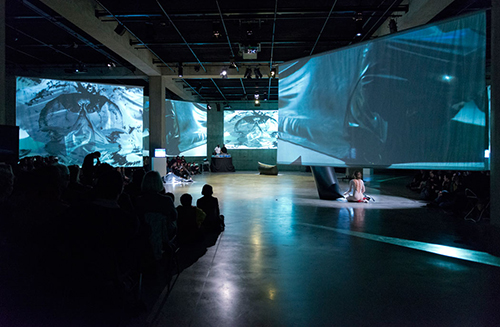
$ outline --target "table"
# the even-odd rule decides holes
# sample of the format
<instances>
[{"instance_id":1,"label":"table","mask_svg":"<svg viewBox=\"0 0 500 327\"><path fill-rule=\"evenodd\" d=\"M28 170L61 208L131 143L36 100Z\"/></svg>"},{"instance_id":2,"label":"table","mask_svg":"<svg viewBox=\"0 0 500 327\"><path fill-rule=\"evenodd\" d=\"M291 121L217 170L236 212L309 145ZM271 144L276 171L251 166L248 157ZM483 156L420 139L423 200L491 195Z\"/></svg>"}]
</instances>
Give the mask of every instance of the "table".
<instances>
[{"instance_id":1,"label":"table","mask_svg":"<svg viewBox=\"0 0 500 327\"><path fill-rule=\"evenodd\" d=\"M235 169L232 163L232 158L230 157L219 157L213 156L212 155L210 168L211 172L235 172Z\"/></svg>"}]
</instances>

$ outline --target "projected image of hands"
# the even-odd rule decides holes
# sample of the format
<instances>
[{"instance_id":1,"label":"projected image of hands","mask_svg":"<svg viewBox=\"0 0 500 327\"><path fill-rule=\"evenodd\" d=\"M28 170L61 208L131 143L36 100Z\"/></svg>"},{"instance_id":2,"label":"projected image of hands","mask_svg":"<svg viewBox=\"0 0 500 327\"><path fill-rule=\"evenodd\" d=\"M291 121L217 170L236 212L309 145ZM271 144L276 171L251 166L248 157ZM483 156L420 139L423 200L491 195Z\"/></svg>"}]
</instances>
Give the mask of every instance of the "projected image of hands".
<instances>
[{"instance_id":1,"label":"projected image of hands","mask_svg":"<svg viewBox=\"0 0 500 327\"><path fill-rule=\"evenodd\" d=\"M57 156L60 162L67 165L77 164L81 165L85 156L90 153L97 151L101 152L101 161L116 166L142 166L142 128L143 88L118 86L90 83L21 77L17 77L16 110L17 124L20 128L20 157L40 155L41 156Z\"/></svg>"},{"instance_id":2,"label":"projected image of hands","mask_svg":"<svg viewBox=\"0 0 500 327\"><path fill-rule=\"evenodd\" d=\"M278 121L277 122L278 111L274 110L234 110L234 111L224 111L224 143L228 149L271 149L277 147Z\"/></svg>"},{"instance_id":3,"label":"projected image of hands","mask_svg":"<svg viewBox=\"0 0 500 327\"><path fill-rule=\"evenodd\" d=\"M484 149L488 149L486 137L485 78L485 51L486 47L485 14L481 13L377 39L344 49L298 60L280 65L278 163L326 166L353 166L427 169L484 169Z\"/></svg>"}]
</instances>

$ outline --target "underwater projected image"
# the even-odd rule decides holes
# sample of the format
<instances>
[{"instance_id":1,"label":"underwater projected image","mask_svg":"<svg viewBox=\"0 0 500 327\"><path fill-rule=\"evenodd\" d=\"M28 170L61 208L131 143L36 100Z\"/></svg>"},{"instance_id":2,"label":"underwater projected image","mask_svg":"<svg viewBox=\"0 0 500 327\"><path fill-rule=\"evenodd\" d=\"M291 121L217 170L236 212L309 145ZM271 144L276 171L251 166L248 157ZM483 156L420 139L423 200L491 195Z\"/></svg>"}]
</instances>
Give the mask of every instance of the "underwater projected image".
<instances>
[{"instance_id":1,"label":"underwater projected image","mask_svg":"<svg viewBox=\"0 0 500 327\"><path fill-rule=\"evenodd\" d=\"M17 77L16 100L16 124L20 127L19 138L20 158L31 156L57 156L60 163L67 165L82 165L85 155L97 151L101 152L100 161L116 167L138 167L143 165L143 88L82 82L23 77Z\"/></svg>"},{"instance_id":2,"label":"underwater projected image","mask_svg":"<svg viewBox=\"0 0 500 327\"><path fill-rule=\"evenodd\" d=\"M166 122L166 155L197 156L206 156L207 152L206 148L207 140L207 113L206 104L166 99L166 112L165 116ZM145 111L144 118L144 143L145 155L149 154L149 98L147 95L144 99L144 107Z\"/></svg>"},{"instance_id":3,"label":"underwater projected image","mask_svg":"<svg viewBox=\"0 0 500 327\"><path fill-rule=\"evenodd\" d=\"M224 143L228 149L274 149L277 147L278 125L278 110L235 110L233 111L224 111Z\"/></svg>"},{"instance_id":4,"label":"underwater projected image","mask_svg":"<svg viewBox=\"0 0 500 327\"><path fill-rule=\"evenodd\" d=\"M285 63L279 66L279 120L278 163L319 166L356 167L376 167L422 169L452 169L485 170L484 150L488 149L485 74L486 32L486 18L485 11L389 35L334 51Z\"/></svg>"},{"instance_id":5,"label":"underwater projected image","mask_svg":"<svg viewBox=\"0 0 500 327\"><path fill-rule=\"evenodd\" d=\"M206 147L207 141L207 113L206 104L171 100L166 100L166 147L167 155L196 156L207 156L207 151Z\"/></svg>"}]
</instances>

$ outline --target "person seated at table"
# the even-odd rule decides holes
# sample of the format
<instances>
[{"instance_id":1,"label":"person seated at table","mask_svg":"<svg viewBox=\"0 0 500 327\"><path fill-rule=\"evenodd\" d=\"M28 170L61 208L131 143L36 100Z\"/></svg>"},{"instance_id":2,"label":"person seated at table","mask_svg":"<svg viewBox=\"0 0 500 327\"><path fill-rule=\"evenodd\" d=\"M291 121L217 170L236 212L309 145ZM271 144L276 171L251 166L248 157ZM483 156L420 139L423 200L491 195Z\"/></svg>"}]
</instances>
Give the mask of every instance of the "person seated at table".
<instances>
[{"instance_id":1,"label":"person seated at table","mask_svg":"<svg viewBox=\"0 0 500 327\"><path fill-rule=\"evenodd\" d=\"M220 155L221 153L221 149L219 145L219 144L215 147L214 151L215 155Z\"/></svg>"},{"instance_id":2,"label":"person seated at table","mask_svg":"<svg viewBox=\"0 0 500 327\"><path fill-rule=\"evenodd\" d=\"M223 147L221 149L221 153L223 154L227 154L227 147L226 149L225 144L223 144Z\"/></svg>"}]
</instances>

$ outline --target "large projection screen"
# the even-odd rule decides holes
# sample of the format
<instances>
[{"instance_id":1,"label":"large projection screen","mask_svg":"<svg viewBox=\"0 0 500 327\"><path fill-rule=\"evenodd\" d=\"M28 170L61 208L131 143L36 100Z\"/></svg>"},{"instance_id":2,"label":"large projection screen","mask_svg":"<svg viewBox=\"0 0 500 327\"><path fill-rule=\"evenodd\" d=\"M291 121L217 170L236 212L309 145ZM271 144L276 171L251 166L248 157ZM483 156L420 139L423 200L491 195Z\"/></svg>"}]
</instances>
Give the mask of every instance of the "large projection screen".
<instances>
[{"instance_id":1,"label":"large projection screen","mask_svg":"<svg viewBox=\"0 0 500 327\"><path fill-rule=\"evenodd\" d=\"M20 158L31 156L57 156L60 162L66 165L82 165L85 155L97 151L101 152L100 160L113 166L128 167L138 167L143 165L142 159L143 147L142 140L143 118L143 88L135 87L84 82L24 77L17 77L16 102L16 123L20 128Z\"/></svg>"},{"instance_id":2,"label":"large projection screen","mask_svg":"<svg viewBox=\"0 0 500 327\"><path fill-rule=\"evenodd\" d=\"M227 149L276 149L277 145L278 123L278 110L231 110L229 111L224 111L224 142Z\"/></svg>"},{"instance_id":3,"label":"large projection screen","mask_svg":"<svg viewBox=\"0 0 500 327\"><path fill-rule=\"evenodd\" d=\"M207 151L206 147L207 141L207 113L206 104L166 99L165 103L166 105L165 121L166 131L165 137L166 151L167 156L207 156ZM144 141L145 155L149 155L149 98L147 95L144 99L145 116L144 114ZM152 154L154 154L154 149L152 149Z\"/></svg>"},{"instance_id":4,"label":"large projection screen","mask_svg":"<svg viewBox=\"0 0 500 327\"><path fill-rule=\"evenodd\" d=\"M167 155L196 156L207 156L207 113L206 104L171 100L166 100L166 145Z\"/></svg>"},{"instance_id":5,"label":"large projection screen","mask_svg":"<svg viewBox=\"0 0 500 327\"><path fill-rule=\"evenodd\" d=\"M350 166L427 169L465 169L478 170L485 169L484 150L488 147L486 139L485 62L486 25L485 12L430 25L385 37L340 50L298 60L280 65L278 164L292 164L346 167Z\"/></svg>"}]
</instances>

